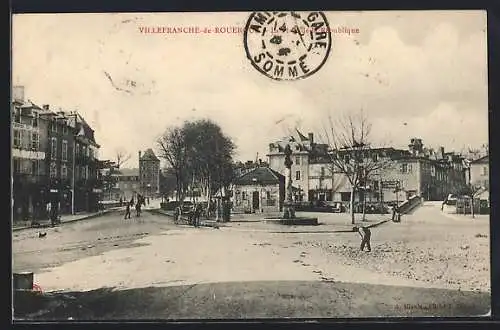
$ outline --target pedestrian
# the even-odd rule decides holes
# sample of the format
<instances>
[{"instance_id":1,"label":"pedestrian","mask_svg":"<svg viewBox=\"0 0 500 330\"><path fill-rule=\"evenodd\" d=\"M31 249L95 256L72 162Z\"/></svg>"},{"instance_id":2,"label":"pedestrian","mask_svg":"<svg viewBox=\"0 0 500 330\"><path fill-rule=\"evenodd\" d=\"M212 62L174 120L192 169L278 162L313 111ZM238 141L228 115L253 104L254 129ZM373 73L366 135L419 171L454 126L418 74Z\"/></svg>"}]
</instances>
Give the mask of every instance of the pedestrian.
<instances>
[{"instance_id":1,"label":"pedestrian","mask_svg":"<svg viewBox=\"0 0 500 330\"><path fill-rule=\"evenodd\" d=\"M360 227L353 227L353 230L354 232L358 232L361 237L362 240L361 241L360 250L363 251L366 245L367 249L367 252L371 252L371 244L370 246L371 233L370 229L367 227L362 227L364 226Z\"/></svg>"},{"instance_id":2,"label":"pedestrian","mask_svg":"<svg viewBox=\"0 0 500 330\"><path fill-rule=\"evenodd\" d=\"M397 205L394 205L392 209L392 221L395 221L396 220L397 210Z\"/></svg>"},{"instance_id":3,"label":"pedestrian","mask_svg":"<svg viewBox=\"0 0 500 330\"><path fill-rule=\"evenodd\" d=\"M147 205L149 205L150 201L149 197L145 198L147 199Z\"/></svg>"},{"instance_id":4,"label":"pedestrian","mask_svg":"<svg viewBox=\"0 0 500 330\"><path fill-rule=\"evenodd\" d=\"M50 209L51 210L50 215L51 226L54 227L57 222L58 215L57 212L57 205L56 203L52 203Z\"/></svg>"},{"instance_id":5,"label":"pedestrian","mask_svg":"<svg viewBox=\"0 0 500 330\"><path fill-rule=\"evenodd\" d=\"M125 218L123 219L129 219L131 218L130 203L127 203L126 208Z\"/></svg>"},{"instance_id":6,"label":"pedestrian","mask_svg":"<svg viewBox=\"0 0 500 330\"><path fill-rule=\"evenodd\" d=\"M121 196L119 201L120 207L123 205L123 200Z\"/></svg>"},{"instance_id":7,"label":"pedestrian","mask_svg":"<svg viewBox=\"0 0 500 330\"><path fill-rule=\"evenodd\" d=\"M141 211L141 204L139 199L136 205L136 216L139 217L140 217Z\"/></svg>"},{"instance_id":8,"label":"pedestrian","mask_svg":"<svg viewBox=\"0 0 500 330\"><path fill-rule=\"evenodd\" d=\"M199 227L200 222L200 218L202 210L202 206L201 204L197 204L194 209L194 213L193 217L194 225L195 227Z\"/></svg>"}]
</instances>

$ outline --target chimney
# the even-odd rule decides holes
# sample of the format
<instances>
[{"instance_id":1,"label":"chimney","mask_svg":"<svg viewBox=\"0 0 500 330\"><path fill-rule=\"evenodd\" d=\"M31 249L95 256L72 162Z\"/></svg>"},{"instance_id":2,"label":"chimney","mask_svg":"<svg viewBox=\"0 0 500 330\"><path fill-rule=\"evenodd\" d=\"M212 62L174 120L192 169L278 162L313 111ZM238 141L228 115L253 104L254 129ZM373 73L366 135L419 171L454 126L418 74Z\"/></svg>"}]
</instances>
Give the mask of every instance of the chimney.
<instances>
[{"instance_id":1,"label":"chimney","mask_svg":"<svg viewBox=\"0 0 500 330\"><path fill-rule=\"evenodd\" d=\"M138 152L139 162L141 160L141 156L142 152L140 151Z\"/></svg>"},{"instance_id":2,"label":"chimney","mask_svg":"<svg viewBox=\"0 0 500 330\"><path fill-rule=\"evenodd\" d=\"M308 138L311 144L314 143L314 137L313 133L309 132L311 133L308 133Z\"/></svg>"},{"instance_id":3,"label":"chimney","mask_svg":"<svg viewBox=\"0 0 500 330\"><path fill-rule=\"evenodd\" d=\"M42 107L43 109L49 111L50 109L50 108L49 104L44 104Z\"/></svg>"},{"instance_id":4,"label":"chimney","mask_svg":"<svg viewBox=\"0 0 500 330\"><path fill-rule=\"evenodd\" d=\"M21 101L23 101L23 103L25 99L24 86L13 86L12 96L12 100Z\"/></svg>"},{"instance_id":5,"label":"chimney","mask_svg":"<svg viewBox=\"0 0 500 330\"><path fill-rule=\"evenodd\" d=\"M440 149L440 157L443 158L444 158L445 150L443 146L441 146Z\"/></svg>"}]
</instances>

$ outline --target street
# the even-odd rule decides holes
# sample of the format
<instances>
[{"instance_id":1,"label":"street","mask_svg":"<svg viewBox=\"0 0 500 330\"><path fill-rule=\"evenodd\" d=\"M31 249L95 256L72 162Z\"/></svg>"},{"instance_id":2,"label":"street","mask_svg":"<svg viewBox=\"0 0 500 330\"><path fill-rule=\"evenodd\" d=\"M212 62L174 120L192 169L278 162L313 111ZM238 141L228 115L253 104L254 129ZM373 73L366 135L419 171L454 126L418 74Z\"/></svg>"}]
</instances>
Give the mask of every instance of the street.
<instances>
[{"instance_id":1,"label":"street","mask_svg":"<svg viewBox=\"0 0 500 330\"><path fill-rule=\"evenodd\" d=\"M117 212L97 219L78 222L47 230L46 238L39 238L35 229L13 234L14 271L35 271L35 282L45 292L66 291L44 299L63 301L69 296L78 297L76 305L47 311L37 318L76 318L87 319L128 318L201 318L298 317L440 316L481 315L488 313L490 301L489 248L489 220L484 218L453 219L444 215L433 205L423 206L413 214L404 216L401 223L388 222L372 229L372 253L359 251L359 238L356 233L331 232L349 222L347 214L316 214L323 225L315 227L288 227L244 220L255 216L243 216L221 228L175 226L169 217L144 212L143 217L124 220L122 214ZM383 216L372 215L367 220L372 221Z\"/></svg>"}]
</instances>

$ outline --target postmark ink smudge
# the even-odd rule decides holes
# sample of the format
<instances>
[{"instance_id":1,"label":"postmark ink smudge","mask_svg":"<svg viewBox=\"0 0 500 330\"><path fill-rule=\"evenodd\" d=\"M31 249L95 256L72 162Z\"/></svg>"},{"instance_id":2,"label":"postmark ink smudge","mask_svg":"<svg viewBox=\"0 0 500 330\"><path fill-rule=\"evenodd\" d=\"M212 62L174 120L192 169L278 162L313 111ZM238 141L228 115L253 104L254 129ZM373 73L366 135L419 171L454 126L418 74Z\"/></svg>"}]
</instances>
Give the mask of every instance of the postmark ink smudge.
<instances>
[{"instance_id":1,"label":"postmark ink smudge","mask_svg":"<svg viewBox=\"0 0 500 330\"><path fill-rule=\"evenodd\" d=\"M244 45L247 57L255 69L269 78L276 80L296 80L308 77L317 72L326 63L332 44L331 32L325 15L321 12L254 12L249 16L244 32Z\"/></svg>"}]
</instances>

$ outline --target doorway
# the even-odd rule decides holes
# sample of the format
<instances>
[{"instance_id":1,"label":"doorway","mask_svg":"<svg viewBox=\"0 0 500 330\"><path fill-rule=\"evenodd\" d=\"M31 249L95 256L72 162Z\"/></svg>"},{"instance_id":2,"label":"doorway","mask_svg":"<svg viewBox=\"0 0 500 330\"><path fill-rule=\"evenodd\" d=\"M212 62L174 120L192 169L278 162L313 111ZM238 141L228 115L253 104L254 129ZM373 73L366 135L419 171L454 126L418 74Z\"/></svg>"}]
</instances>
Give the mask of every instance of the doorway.
<instances>
[{"instance_id":1,"label":"doorway","mask_svg":"<svg viewBox=\"0 0 500 330\"><path fill-rule=\"evenodd\" d=\"M259 193L258 191L254 191L252 195L252 206L253 210L258 210L259 208Z\"/></svg>"}]
</instances>

